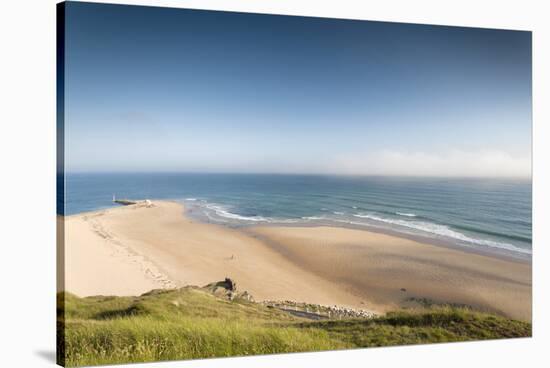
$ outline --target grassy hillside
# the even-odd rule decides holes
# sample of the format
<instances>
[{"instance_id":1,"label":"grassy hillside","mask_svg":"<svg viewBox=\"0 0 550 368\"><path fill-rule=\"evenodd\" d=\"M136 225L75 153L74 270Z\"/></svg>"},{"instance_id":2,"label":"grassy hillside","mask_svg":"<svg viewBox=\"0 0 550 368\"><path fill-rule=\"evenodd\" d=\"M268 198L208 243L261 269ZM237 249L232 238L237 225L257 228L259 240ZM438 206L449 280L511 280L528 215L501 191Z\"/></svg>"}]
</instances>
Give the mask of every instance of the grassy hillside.
<instances>
[{"instance_id":1,"label":"grassy hillside","mask_svg":"<svg viewBox=\"0 0 550 368\"><path fill-rule=\"evenodd\" d=\"M317 321L295 316L279 309L252 302L247 298L236 297L230 300L225 295L208 288L186 287L178 290L154 291L138 297L96 297L80 298L67 293L59 294L58 325L60 334L64 325L65 329L58 347L58 362L73 366L231 356L354 348L363 347L520 337L531 336L531 325L527 323L475 312L463 308L433 307L418 311L405 311L390 313L382 317L358 319L326 319Z\"/></svg>"}]
</instances>

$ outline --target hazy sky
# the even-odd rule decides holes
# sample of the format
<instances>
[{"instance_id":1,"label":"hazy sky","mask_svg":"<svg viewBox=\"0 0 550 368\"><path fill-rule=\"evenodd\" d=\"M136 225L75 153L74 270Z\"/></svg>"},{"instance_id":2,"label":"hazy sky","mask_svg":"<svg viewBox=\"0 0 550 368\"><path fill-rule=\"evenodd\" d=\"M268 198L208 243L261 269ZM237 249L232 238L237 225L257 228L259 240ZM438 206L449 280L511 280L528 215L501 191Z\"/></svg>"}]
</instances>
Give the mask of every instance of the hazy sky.
<instances>
[{"instance_id":1,"label":"hazy sky","mask_svg":"<svg viewBox=\"0 0 550 368\"><path fill-rule=\"evenodd\" d=\"M380 175L493 176L530 176L531 160L531 33L526 32L325 19L76 3L68 3L66 17L66 168L70 171L160 171L322 173Z\"/></svg>"}]
</instances>

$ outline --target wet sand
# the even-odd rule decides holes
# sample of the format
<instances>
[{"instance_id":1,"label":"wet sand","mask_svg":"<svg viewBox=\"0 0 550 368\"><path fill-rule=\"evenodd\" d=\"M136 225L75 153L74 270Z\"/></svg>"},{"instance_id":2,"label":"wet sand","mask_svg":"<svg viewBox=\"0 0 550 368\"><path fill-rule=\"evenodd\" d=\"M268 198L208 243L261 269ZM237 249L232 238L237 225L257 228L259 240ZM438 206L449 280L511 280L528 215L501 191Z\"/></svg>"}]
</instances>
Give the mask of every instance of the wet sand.
<instances>
[{"instance_id":1,"label":"wet sand","mask_svg":"<svg viewBox=\"0 0 550 368\"><path fill-rule=\"evenodd\" d=\"M360 230L330 227L257 227L250 231L285 256L309 271L346 286L350 292L369 300L371 308L378 310L389 310L404 306L415 306L414 300L427 299L433 302L463 304L525 320L531 320L531 266L529 262L490 256L428 244L389 235Z\"/></svg>"}]
</instances>

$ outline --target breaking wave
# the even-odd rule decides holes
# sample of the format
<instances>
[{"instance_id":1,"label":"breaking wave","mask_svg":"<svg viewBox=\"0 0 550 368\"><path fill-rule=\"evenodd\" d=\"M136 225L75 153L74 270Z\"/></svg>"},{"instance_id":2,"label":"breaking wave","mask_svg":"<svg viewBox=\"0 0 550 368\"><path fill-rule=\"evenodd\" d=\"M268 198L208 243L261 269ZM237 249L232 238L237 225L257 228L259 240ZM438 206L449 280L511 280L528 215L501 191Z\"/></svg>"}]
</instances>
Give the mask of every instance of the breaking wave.
<instances>
[{"instance_id":1,"label":"breaking wave","mask_svg":"<svg viewBox=\"0 0 550 368\"><path fill-rule=\"evenodd\" d=\"M510 251L518 252L524 254L531 254L530 250L517 247L511 244L484 239L476 239L454 230L447 226L423 221L409 221L397 219L391 219L385 218L371 214L359 213L361 214L354 214L353 217L368 219L393 225L395 225L431 234L450 238L464 242L477 245L488 246L494 248L504 249Z\"/></svg>"},{"instance_id":2,"label":"breaking wave","mask_svg":"<svg viewBox=\"0 0 550 368\"><path fill-rule=\"evenodd\" d=\"M400 212L396 212L397 215L408 217L416 217L417 215L413 213L406 213Z\"/></svg>"}]
</instances>

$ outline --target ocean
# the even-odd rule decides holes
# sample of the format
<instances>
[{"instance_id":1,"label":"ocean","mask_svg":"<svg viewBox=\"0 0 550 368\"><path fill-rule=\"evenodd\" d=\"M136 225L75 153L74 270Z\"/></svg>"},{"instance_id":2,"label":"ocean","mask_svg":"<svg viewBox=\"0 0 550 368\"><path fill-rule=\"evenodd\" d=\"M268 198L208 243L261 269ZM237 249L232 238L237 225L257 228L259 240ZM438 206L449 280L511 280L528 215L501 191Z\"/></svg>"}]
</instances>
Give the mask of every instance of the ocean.
<instances>
[{"instance_id":1,"label":"ocean","mask_svg":"<svg viewBox=\"0 0 550 368\"><path fill-rule=\"evenodd\" d=\"M134 199L169 199L184 202L188 215L198 220L236 227L265 224L304 225L328 225L360 228L403 235L460 247L467 247L488 252L501 253L528 259L532 253L531 180L369 177L300 175L140 173L125 174L103 173L67 173L66 177L64 214L68 215L118 206L112 202L112 197Z\"/></svg>"}]
</instances>

